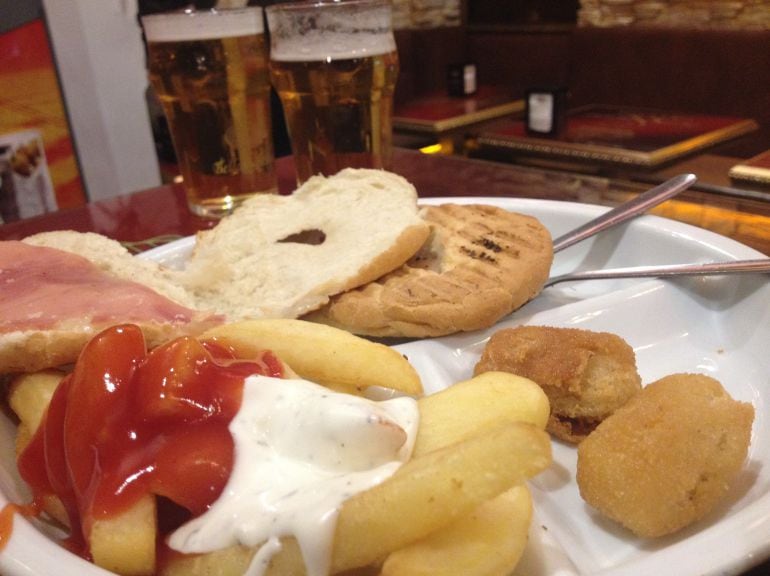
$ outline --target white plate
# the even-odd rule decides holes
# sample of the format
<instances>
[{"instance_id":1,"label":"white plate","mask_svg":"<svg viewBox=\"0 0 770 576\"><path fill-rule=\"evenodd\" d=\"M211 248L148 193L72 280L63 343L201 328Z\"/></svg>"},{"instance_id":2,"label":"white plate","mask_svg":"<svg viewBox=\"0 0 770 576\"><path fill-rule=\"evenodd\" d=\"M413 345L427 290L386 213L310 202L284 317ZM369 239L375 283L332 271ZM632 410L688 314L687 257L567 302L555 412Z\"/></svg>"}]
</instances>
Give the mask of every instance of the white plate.
<instances>
[{"instance_id":1,"label":"white plate","mask_svg":"<svg viewBox=\"0 0 770 576\"><path fill-rule=\"evenodd\" d=\"M752 402L756 411L749 460L725 502L705 519L676 536L654 541L638 540L597 515L580 500L574 480L575 448L554 441L554 465L531 483L537 508L530 543L516 574L531 576L624 575L654 574L658 576L725 576L738 573L770 555L770 298L770 284L766 275L740 275L670 280L616 280L563 284L546 290L537 298L490 330L398 345L419 371L428 393L470 376L487 337L496 329L521 323L573 326L617 333L633 345L641 375L645 383L674 372L702 372L718 378L735 399ZM729 239L698 228L654 216L644 216L556 254L553 275L575 270L650 264L682 263L763 257L760 253ZM108 573L65 552L25 520L18 517L10 543L0 557L0 574L8 576L91 576ZM607 210L598 206L524 199L456 198L427 200L423 203L487 203L538 217L555 237ZM12 501L22 501L26 492L15 471L13 451L13 425L5 418L0 419L0 489ZM142 256L181 267L193 245L192 237L147 252Z\"/></svg>"}]
</instances>

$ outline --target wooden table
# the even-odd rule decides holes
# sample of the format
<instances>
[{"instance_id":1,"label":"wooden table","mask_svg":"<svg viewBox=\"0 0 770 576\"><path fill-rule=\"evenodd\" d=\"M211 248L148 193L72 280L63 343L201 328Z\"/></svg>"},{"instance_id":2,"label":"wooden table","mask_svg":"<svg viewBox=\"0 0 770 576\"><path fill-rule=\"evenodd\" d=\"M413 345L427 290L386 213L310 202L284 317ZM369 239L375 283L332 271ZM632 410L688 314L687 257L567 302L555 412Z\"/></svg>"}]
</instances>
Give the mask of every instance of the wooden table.
<instances>
[{"instance_id":1,"label":"wooden table","mask_svg":"<svg viewBox=\"0 0 770 576\"><path fill-rule=\"evenodd\" d=\"M485 123L468 142L466 149L469 156L501 162L599 176L616 180L633 180L651 186L679 173L692 171L698 175L698 182L692 189L718 194L770 200L770 180L761 182L730 178L731 169L751 156L767 149L767 128L750 119L727 116L687 114L624 107L591 105L570 110L565 131L554 137L534 136L527 134L523 119L507 118ZM744 148L743 153L737 154L736 147Z\"/></svg>"},{"instance_id":2,"label":"wooden table","mask_svg":"<svg viewBox=\"0 0 770 576\"><path fill-rule=\"evenodd\" d=\"M397 106L393 116L394 140L414 147L415 142L420 146L437 143L441 145L443 153L464 152L466 138L477 133L488 122L507 116L520 117L525 108L524 100L515 97L498 87L482 85L474 94L462 97L450 96L443 91L423 96Z\"/></svg>"},{"instance_id":3,"label":"wooden table","mask_svg":"<svg viewBox=\"0 0 770 576\"><path fill-rule=\"evenodd\" d=\"M590 203L611 206L629 199L644 188L639 184L614 181L603 178L555 172L453 156L427 155L399 148L394 155L394 170L413 182L421 197L470 196L520 197ZM138 242L165 235L188 235L211 226L216 222L193 217L187 209L182 188L169 185L1 226L0 240L19 239L36 232L68 228L81 231L94 231L125 242ZM766 254L770 254L770 203L759 200L736 198L700 192L685 192L676 199L668 201L654 210L657 214L692 224L733 238ZM279 189L285 193L293 190L295 181L292 160L287 157L278 160ZM747 572L744 576L765 576L770 573L770 561Z\"/></svg>"},{"instance_id":4,"label":"wooden table","mask_svg":"<svg viewBox=\"0 0 770 576\"><path fill-rule=\"evenodd\" d=\"M458 128L466 127L480 122L523 112L525 106L524 101L510 96L497 87L481 86L476 93L466 96L449 96L442 92L422 97L399 106L394 111L393 123L396 130L423 132L437 134Z\"/></svg>"},{"instance_id":5,"label":"wooden table","mask_svg":"<svg viewBox=\"0 0 770 576\"><path fill-rule=\"evenodd\" d=\"M687 114L647 109L605 105L589 105L570 110L563 131L552 137L538 136L528 133L523 120L506 119L495 123L478 134L478 145L482 147L506 149L514 153L566 160L594 165L620 166L641 169L652 169L720 143L758 130L759 125L751 119L699 114Z\"/></svg>"}]
</instances>

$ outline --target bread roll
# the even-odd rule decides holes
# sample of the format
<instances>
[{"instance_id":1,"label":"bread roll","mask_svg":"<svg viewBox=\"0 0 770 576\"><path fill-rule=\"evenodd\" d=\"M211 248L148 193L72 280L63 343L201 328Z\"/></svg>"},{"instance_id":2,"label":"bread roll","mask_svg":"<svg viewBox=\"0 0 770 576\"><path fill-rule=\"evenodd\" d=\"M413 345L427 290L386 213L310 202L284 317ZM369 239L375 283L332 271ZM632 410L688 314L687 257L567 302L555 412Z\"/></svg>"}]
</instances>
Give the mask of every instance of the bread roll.
<instances>
[{"instance_id":1,"label":"bread roll","mask_svg":"<svg viewBox=\"0 0 770 576\"><path fill-rule=\"evenodd\" d=\"M431 237L421 250L402 267L370 284L332 298L330 304L307 318L352 331L357 334L384 337L429 337L487 328L538 294L549 275L553 256L551 237L546 228L535 218L488 205L444 204L424 207L420 213L431 226Z\"/></svg>"},{"instance_id":2,"label":"bread roll","mask_svg":"<svg viewBox=\"0 0 770 576\"><path fill-rule=\"evenodd\" d=\"M225 218L213 229L199 233L191 259L181 279L201 307L210 307L231 319L269 317L294 318L324 305L330 296L369 282L400 266L419 249L429 234L429 227L418 215L416 189L402 177L382 170L346 169L331 177L314 176L290 196L260 195L248 199L231 215Z\"/></svg>"}]
</instances>

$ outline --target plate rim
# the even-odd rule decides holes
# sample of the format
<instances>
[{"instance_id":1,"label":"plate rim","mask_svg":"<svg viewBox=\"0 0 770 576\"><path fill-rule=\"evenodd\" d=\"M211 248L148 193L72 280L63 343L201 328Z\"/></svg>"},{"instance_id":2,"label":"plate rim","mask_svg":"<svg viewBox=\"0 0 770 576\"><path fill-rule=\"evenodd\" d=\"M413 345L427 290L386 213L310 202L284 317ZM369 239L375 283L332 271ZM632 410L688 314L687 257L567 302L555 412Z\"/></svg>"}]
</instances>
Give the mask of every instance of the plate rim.
<instances>
[{"instance_id":1,"label":"plate rim","mask_svg":"<svg viewBox=\"0 0 770 576\"><path fill-rule=\"evenodd\" d=\"M430 197L418 198L418 205L436 205L449 203L466 204L490 204L508 210L514 211L528 207L557 208L557 209L577 212L589 219L611 210L611 206L562 200L488 196L453 196L451 197ZM734 259L747 258L768 257L758 250L729 237L696 225L655 214L643 213L620 225L628 225L633 223L650 225L657 228L664 227L670 231L681 234L690 233L702 237L702 241L709 240L720 245L723 251L738 251L740 255L730 254ZM197 235L193 234L137 254L138 258L153 260L162 259L167 253L185 249L193 249Z\"/></svg>"}]
</instances>

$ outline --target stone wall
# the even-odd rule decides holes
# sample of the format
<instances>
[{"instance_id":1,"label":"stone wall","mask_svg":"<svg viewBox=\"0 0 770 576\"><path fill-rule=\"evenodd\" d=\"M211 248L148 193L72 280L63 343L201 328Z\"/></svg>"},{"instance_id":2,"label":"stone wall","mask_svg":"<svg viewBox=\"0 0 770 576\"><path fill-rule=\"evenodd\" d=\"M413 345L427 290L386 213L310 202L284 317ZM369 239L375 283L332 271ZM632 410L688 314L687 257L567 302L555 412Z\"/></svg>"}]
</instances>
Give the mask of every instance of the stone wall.
<instances>
[{"instance_id":1,"label":"stone wall","mask_svg":"<svg viewBox=\"0 0 770 576\"><path fill-rule=\"evenodd\" d=\"M770 2L766 0L582 0L578 16L578 25L583 26L598 26L602 27L635 25L709 29L737 29L770 30Z\"/></svg>"},{"instance_id":2,"label":"stone wall","mask_svg":"<svg viewBox=\"0 0 770 576\"><path fill-rule=\"evenodd\" d=\"M581 26L597 26L601 27L635 25L712 29L739 29L770 30L770 0L581 0L577 23ZM393 0L394 25L395 29L421 29L457 26L461 25L461 0Z\"/></svg>"},{"instance_id":3,"label":"stone wall","mask_svg":"<svg viewBox=\"0 0 770 576\"><path fill-rule=\"evenodd\" d=\"M461 22L460 0L393 0L394 29L417 29L434 28L450 26L459 26Z\"/></svg>"}]
</instances>

